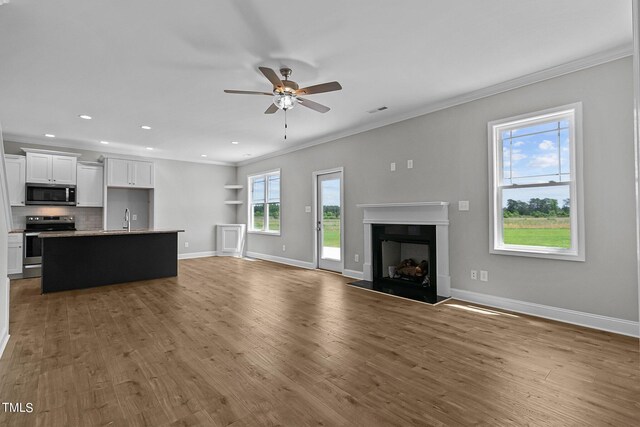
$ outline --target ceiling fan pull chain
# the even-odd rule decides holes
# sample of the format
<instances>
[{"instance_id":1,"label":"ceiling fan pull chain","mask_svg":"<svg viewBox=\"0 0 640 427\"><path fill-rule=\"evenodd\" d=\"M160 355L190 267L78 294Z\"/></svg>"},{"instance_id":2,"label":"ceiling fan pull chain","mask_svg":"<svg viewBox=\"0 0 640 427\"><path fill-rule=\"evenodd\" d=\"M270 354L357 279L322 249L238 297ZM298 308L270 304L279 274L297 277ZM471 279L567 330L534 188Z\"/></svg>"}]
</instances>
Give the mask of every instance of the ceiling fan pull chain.
<instances>
[{"instance_id":1,"label":"ceiling fan pull chain","mask_svg":"<svg viewBox=\"0 0 640 427\"><path fill-rule=\"evenodd\" d=\"M284 126L284 139L286 143L287 135L287 129L288 125L287 124L287 109L284 109L284 119L285 117Z\"/></svg>"}]
</instances>

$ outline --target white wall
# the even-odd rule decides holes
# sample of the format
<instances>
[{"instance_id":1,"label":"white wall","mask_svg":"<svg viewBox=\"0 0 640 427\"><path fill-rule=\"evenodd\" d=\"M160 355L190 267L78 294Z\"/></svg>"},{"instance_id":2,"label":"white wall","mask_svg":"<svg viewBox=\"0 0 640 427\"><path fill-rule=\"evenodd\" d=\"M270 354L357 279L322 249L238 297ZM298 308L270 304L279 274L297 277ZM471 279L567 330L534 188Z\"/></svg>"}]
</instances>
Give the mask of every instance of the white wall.
<instances>
[{"instance_id":1,"label":"white wall","mask_svg":"<svg viewBox=\"0 0 640 427\"><path fill-rule=\"evenodd\" d=\"M633 321L638 319L638 290L636 268L635 245L632 63L630 57L612 62L317 146L238 167L238 181L245 184L247 175L281 167L282 187L282 236L248 235L247 251L309 262L313 261L313 215L305 213L304 206L312 204L312 171L344 166L345 192L345 269L362 271L363 241L362 211L355 206L359 203L428 201L450 201L450 263L452 288ZM487 122L494 120L572 103L583 102L586 246L586 262L571 262L489 254L488 161ZM469 276L470 269L489 270L489 282L472 281ZM470 212L457 212L457 200L470 200ZM245 207L238 210L238 222L246 222L247 212ZM389 164L392 160L399 166L396 172L389 172ZM414 169L406 169L407 159L414 159ZM353 261L356 253L360 255L360 262ZM245 189L240 195L246 201Z\"/></svg>"}]
</instances>

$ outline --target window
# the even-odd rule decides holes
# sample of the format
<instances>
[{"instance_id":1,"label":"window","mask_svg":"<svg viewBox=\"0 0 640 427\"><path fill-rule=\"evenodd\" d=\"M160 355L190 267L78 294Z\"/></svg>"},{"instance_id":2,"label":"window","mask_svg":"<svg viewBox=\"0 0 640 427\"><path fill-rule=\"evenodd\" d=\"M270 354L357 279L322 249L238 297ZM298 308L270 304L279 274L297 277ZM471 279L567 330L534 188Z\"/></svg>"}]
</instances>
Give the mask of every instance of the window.
<instances>
[{"instance_id":1,"label":"window","mask_svg":"<svg viewBox=\"0 0 640 427\"><path fill-rule=\"evenodd\" d=\"M280 235L280 171L278 170L249 177L249 232L259 232Z\"/></svg>"},{"instance_id":2,"label":"window","mask_svg":"<svg viewBox=\"0 0 640 427\"><path fill-rule=\"evenodd\" d=\"M584 222L582 218L581 167L581 104L578 103L549 110L489 123L490 165L490 182L492 186L490 193L490 253L584 261Z\"/></svg>"}]
</instances>

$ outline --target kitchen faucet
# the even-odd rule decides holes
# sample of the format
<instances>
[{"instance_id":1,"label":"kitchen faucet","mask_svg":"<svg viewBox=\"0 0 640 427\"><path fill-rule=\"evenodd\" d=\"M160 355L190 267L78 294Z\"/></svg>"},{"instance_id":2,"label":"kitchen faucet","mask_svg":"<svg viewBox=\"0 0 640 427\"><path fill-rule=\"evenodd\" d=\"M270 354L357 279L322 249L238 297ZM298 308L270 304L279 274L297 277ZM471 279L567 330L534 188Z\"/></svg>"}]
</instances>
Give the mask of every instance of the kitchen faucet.
<instances>
[{"instance_id":1,"label":"kitchen faucet","mask_svg":"<svg viewBox=\"0 0 640 427\"><path fill-rule=\"evenodd\" d=\"M128 208L125 209L124 220L126 225L123 228L127 229L128 233L129 231L130 233L131 229L130 212Z\"/></svg>"}]
</instances>

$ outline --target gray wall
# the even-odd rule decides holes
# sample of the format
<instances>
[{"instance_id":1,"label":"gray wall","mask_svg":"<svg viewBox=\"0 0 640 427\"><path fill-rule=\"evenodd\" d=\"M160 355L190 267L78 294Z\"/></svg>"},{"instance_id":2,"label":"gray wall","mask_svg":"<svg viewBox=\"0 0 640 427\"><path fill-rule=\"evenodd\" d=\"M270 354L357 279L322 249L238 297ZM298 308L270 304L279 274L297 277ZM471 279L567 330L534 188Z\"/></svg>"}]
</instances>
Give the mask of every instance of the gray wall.
<instances>
[{"instance_id":1,"label":"gray wall","mask_svg":"<svg viewBox=\"0 0 640 427\"><path fill-rule=\"evenodd\" d=\"M355 207L359 203L430 201L452 201L450 209L450 262L452 287L502 297L630 320L638 320L638 289L636 281L633 126L632 114L633 98L631 58L627 58L602 65L317 146L238 167L238 182L245 183L247 175L281 167L282 185L282 236L248 235L247 251L312 262L313 215L304 212L304 205L312 205L312 171L344 166L345 192L345 269L362 271L363 254L362 210ZM570 103L583 102L585 215L586 229L586 263L489 254L488 161L487 122ZM489 270L489 282L471 281L470 269ZM470 212L457 212L457 200L470 200ZM244 206L238 210L238 222L246 222L247 212ZM396 172L389 172L389 164L392 160L399 166ZM414 159L414 169L406 169L407 159ZM360 254L360 262L353 261L355 253ZM240 194L246 201L246 190ZM284 243L288 251L281 251Z\"/></svg>"},{"instance_id":2,"label":"gray wall","mask_svg":"<svg viewBox=\"0 0 640 427\"><path fill-rule=\"evenodd\" d=\"M155 167L155 211L154 224L155 228L174 229L185 229L184 233L179 233L179 253L211 252L215 251L215 223L235 223L236 207L224 204L225 199L235 197L222 187L226 184L235 183L236 167L154 159ZM26 147L82 153L81 161L97 161L101 155L108 155L108 152L98 152L12 142L5 141L4 145L6 154L24 154L19 147ZM70 208L76 210L76 215L83 213L79 208ZM184 242L189 242L189 248L184 248ZM131 156L113 155L119 157L135 158ZM119 223L114 224L114 228L123 226Z\"/></svg>"},{"instance_id":3,"label":"gray wall","mask_svg":"<svg viewBox=\"0 0 640 427\"><path fill-rule=\"evenodd\" d=\"M107 193L107 230L121 229L125 226L124 215L125 209L129 209L130 213L130 217L131 229L145 229L149 228L150 197L153 195L152 190L143 189L108 188Z\"/></svg>"},{"instance_id":4,"label":"gray wall","mask_svg":"<svg viewBox=\"0 0 640 427\"><path fill-rule=\"evenodd\" d=\"M222 223L235 223L236 213L235 206L223 204L225 199L235 199L235 195L222 187L226 184L235 184L235 167L227 166L221 166L165 160L155 160L156 165L155 174L155 215L154 222L156 228L170 228L185 229L184 233L179 234L180 253L191 253L215 251L215 225ZM184 242L189 242L189 248L184 247Z\"/></svg>"}]
</instances>

